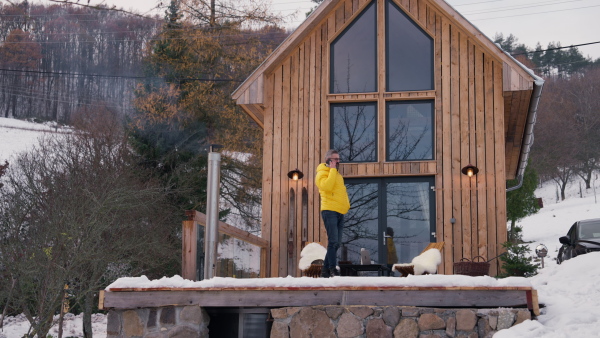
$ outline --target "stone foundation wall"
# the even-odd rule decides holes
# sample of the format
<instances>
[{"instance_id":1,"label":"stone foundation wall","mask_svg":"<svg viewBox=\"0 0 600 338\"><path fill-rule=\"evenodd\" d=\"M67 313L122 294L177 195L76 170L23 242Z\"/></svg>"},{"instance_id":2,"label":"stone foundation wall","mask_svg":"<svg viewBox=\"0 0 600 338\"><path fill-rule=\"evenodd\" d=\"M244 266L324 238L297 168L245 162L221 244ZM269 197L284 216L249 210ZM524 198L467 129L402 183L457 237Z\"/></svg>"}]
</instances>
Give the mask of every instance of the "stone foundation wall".
<instances>
[{"instance_id":1,"label":"stone foundation wall","mask_svg":"<svg viewBox=\"0 0 600 338\"><path fill-rule=\"evenodd\" d=\"M381 307L361 306L314 306L312 307L295 307L281 308L270 310L274 321L270 338L322 337L354 337L401 338L468 337L492 337L497 330L505 329L531 318L531 313L526 309L444 309L386 306Z\"/></svg>"},{"instance_id":2,"label":"stone foundation wall","mask_svg":"<svg viewBox=\"0 0 600 338\"><path fill-rule=\"evenodd\" d=\"M271 314L274 320L271 332L271 338L289 338L310 337L329 338L338 337L417 338L452 337L491 337L499 330L508 328L531 318L531 313L526 309L445 309L387 306L313 306L311 307L291 307L272 309ZM165 338L170 337L199 337L208 338L208 327L210 318L206 310L198 306L171 307L147 308L124 310L111 310L108 315L107 324L107 338L130 337Z\"/></svg>"},{"instance_id":3,"label":"stone foundation wall","mask_svg":"<svg viewBox=\"0 0 600 338\"><path fill-rule=\"evenodd\" d=\"M165 338L176 337L197 337L208 338L208 326L210 319L206 310L198 306L172 307L152 308L145 308L126 310L113 310L109 311L107 321L107 338L128 337Z\"/></svg>"}]
</instances>

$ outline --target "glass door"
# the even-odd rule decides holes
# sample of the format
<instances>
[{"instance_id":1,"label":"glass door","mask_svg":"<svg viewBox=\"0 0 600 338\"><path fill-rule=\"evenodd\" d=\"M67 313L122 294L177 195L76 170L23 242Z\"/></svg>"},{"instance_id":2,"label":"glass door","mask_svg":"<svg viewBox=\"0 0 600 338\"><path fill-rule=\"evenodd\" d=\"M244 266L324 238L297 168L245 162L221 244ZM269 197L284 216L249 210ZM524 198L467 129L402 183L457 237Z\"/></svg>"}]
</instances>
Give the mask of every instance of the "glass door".
<instances>
[{"instance_id":1,"label":"glass door","mask_svg":"<svg viewBox=\"0 0 600 338\"><path fill-rule=\"evenodd\" d=\"M351 208L344 218L344 229L342 239L341 256L340 261L349 261L353 264L360 264L361 249L365 249L369 251L371 259L378 263L379 261L378 254L380 249L379 244L379 205L380 197L379 180L375 179L363 179L359 180L353 179L347 179L346 186L350 200Z\"/></svg>"},{"instance_id":2,"label":"glass door","mask_svg":"<svg viewBox=\"0 0 600 338\"><path fill-rule=\"evenodd\" d=\"M369 251L371 259L375 264L386 264L405 263L409 262L416 256L431 242L435 242L435 197L434 192L431 188L434 184L434 177L398 177L393 178L346 179L347 188L352 208L345 217L344 233L340 260L349 261L354 264L360 264L360 253L362 248Z\"/></svg>"},{"instance_id":3,"label":"glass door","mask_svg":"<svg viewBox=\"0 0 600 338\"><path fill-rule=\"evenodd\" d=\"M386 240L381 243L386 245L386 263L390 264L411 262L429 243L435 241L434 206L434 192L431 188L434 183L432 177L413 177L409 178L385 180L385 202L382 203L386 210L385 229L381 230ZM390 247L393 243L394 248Z\"/></svg>"}]
</instances>

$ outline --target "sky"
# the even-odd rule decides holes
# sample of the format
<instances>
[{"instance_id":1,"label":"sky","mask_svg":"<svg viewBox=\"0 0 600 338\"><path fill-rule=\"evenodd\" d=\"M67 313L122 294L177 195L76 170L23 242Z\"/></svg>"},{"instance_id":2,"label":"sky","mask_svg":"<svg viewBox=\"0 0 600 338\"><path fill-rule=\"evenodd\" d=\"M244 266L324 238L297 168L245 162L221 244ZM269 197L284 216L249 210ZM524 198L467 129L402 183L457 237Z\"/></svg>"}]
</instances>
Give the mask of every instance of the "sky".
<instances>
[{"instance_id":1,"label":"sky","mask_svg":"<svg viewBox=\"0 0 600 338\"><path fill-rule=\"evenodd\" d=\"M538 269L538 275L530 278L514 277L498 280L486 276L476 277L446 275L410 276L406 278L392 277L336 277L328 279L296 278L245 279L219 278L198 282L184 280L178 276L151 281L143 276L117 279L110 287L187 287L267 286L303 286L388 285L499 286L505 285L520 286L533 286L538 292L539 302L544 305L537 320L526 321L509 329L498 332L494 338L520 338L539 337L552 338L597 336L600 331L600 287L597 282L600 278L600 252L583 255L557 265L556 256L560 245L558 238L565 235L572 224L577 220L599 218L600 181L594 176L592 190L580 189L581 183L577 180L567 187L565 202L558 200L556 183L548 182L537 189L535 195L543 199L544 207L536 214L525 218L517 223L523 227L523 239L528 242L532 255L537 245L544 244L548 249L548 255L544 261L544 268ZM17 152L29 149L36 143L37 137L52 130L52 126L47 126L0 117L0 163ZM24 316L6 317L0 338L22 337L27 331L29 326ZM82 337L81 315L69 315L65 323L65 333L73 337ZM98 315L94 317L94 337L106 338L106 316ZM58 330L55 325L50 333L56 336Z\"/></svg>"},{"instance_id":2,"label":"sky","mask_svg":"<svg viewBox=\"0 0 600 338\"><path fill-rule=\"evenodd\" d=\"M595 0L447 0L455 9L483 32L487 37L493 38L497 33L501 33L505 36L512 34L518 38L518 42L534 49L538 41L545 50L549 42L560 42L562 46L576 45L600 41L600 2ZM305 19L305 13L316 5L309 0L271 0L272 11L285 15L296 14L295 18L291 19L286 23L286 27L295 28ZM128 9L133 9L143 13L155 13L151 10L162 1L158 0L90 0L91 5L103 2L108 5L114 5ZM581 53L594 59L600 58L600 43L592 45L578 47ZM164 4L169 0L162 0Z\"/></svg>"}]
</instances>

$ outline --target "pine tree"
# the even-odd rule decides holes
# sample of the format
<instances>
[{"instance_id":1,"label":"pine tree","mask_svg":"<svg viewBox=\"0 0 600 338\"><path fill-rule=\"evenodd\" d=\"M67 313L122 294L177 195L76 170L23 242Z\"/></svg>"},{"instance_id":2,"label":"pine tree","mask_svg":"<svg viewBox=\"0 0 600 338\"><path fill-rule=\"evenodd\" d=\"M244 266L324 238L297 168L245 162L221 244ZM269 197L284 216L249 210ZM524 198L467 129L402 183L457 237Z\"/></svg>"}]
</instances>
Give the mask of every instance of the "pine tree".
<instances>
[{"instance_id":1,"label":"pine tree","mask_svg":"<svg viewBox=\"0 0 600 338\"><path fill-rule=\"evenodd\" d=\"M500 260L503 262L502 267L503 272L498 275L500 278L512 276L529 277L535 275L539 265L534 263L531 257L526 256L531 250L526 244L520 244L522 241L522 233L521 235L522 228L518 227L515 227L514 232L515 242L506 241L502 246L507 250L504 255L500 256Z\"/></svg>"},{"instance_id":2,"label":"pine tree","mask_svg":"<svg viewBox=\"0 0 600 338\"><path fill-rule=\"evenodd\" d=\"M529 215L536 213L539 209L538 201L534 194L535 191L538 185L538 175L531 165L528 165L524 173L522 185L519 189L507 192L507 219L511 222L509 233L509 242L516 243L517 236L516 227L516 222L521 219ZM514 186L518 183L516 179L507 182L508 187Z\"/></svg>"},{"instance_id":3,"label":"pine tree","mask_svg":"<svg viewBox=\"0 0 600 338\"><path fill-rule=\"evenodd\" d=\"M154 79L141 84L137 87L135 105L138 111L132 119L133 144L142 157L141 161L152 168L172 189L173 202L181 209L205 212L207 148L208 144L221 144L225 146L222 158L222 197L241 217L250 228L259 228L260 215L256 213L256 206L261 201L261 163L262 131L235 103L230 96L241 80L247 76L285 36L279 28L265 27L254 30L240 28L245 19L233 17L228 18L218 17L206 20L211 14L208 8L203 15L199 10L191 12L191 1L172 1L166 12L163 29L147 58L147 75Z\"/></svg>"}]
</instances>

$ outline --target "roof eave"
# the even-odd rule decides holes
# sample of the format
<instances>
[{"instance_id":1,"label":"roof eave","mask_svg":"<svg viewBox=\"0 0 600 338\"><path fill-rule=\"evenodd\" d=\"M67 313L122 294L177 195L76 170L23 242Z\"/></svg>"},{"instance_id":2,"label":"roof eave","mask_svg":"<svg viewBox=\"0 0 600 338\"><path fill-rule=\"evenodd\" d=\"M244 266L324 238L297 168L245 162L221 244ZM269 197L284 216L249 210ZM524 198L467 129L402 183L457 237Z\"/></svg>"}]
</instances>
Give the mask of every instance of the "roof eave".
<instances>
[{"instance_id":1,"label":"roof eave","mask_svg":"<svg viewBox=\"0 0 600 338\"><path fill-rule=\"evenodd\" d=\"M256 78L262 74L267 73L277 64L286 57L289 50L307 36L312 30L325 16L329 14L330 10L339 4L343 0L325 0L277 47L270 55L269 55L231 95L233 99L237 100L248 88Z\"/></svg>"}]
</instances>

